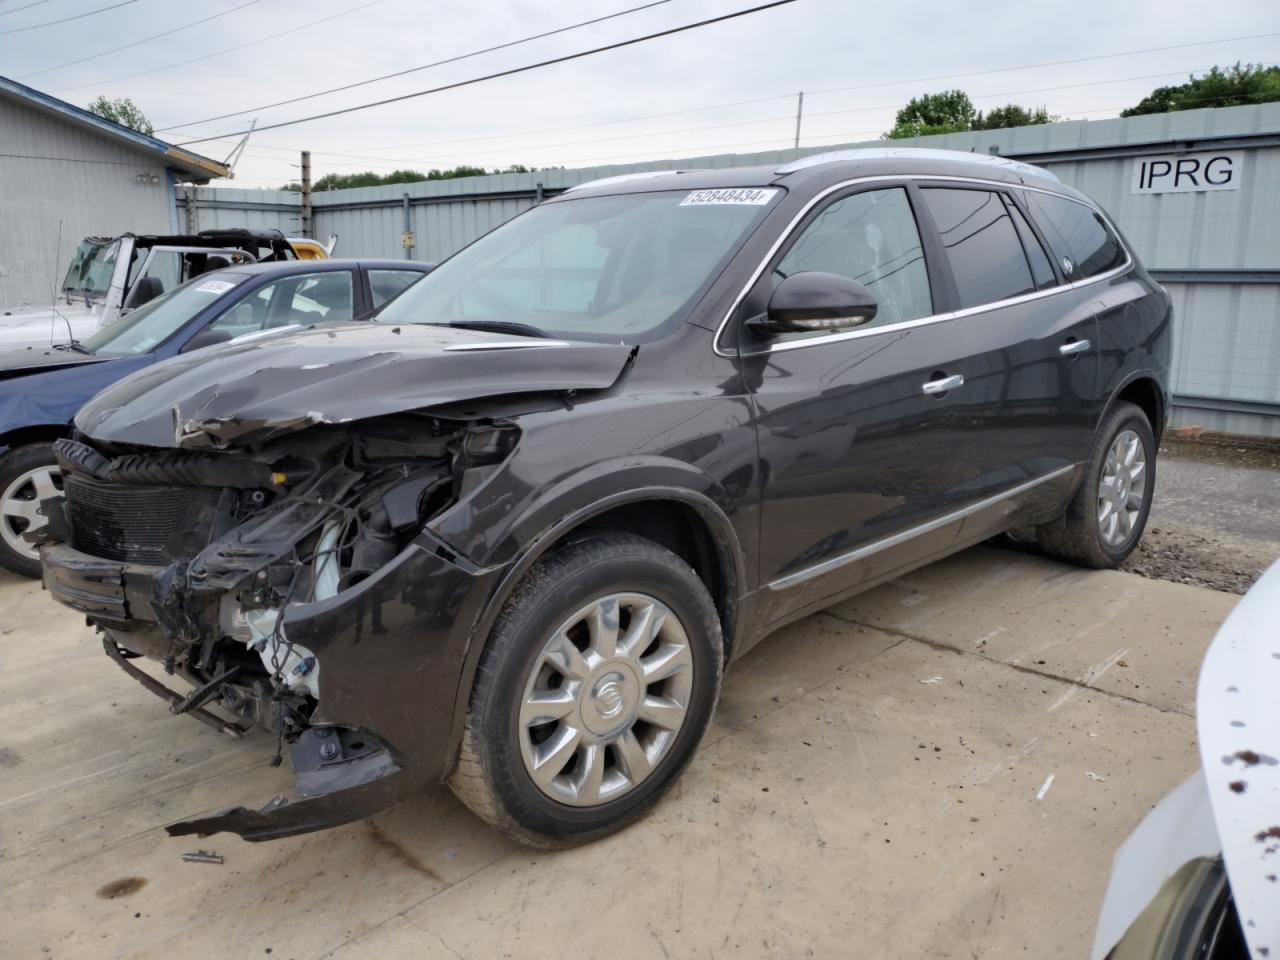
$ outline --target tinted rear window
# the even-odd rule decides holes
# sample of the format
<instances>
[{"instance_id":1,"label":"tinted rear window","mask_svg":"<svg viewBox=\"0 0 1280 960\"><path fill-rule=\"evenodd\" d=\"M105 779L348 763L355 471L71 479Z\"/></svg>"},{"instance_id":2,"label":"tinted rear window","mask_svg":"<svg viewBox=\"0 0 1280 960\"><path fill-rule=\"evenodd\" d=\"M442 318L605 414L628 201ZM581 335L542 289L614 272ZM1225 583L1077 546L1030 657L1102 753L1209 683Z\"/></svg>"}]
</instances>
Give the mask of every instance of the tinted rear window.
<instances>
[{"instance_id":1,"label":"tinted rear window","mask_svg":"<svg viewBox=\"0 0 1280 960\"><path fill-rule=\"evenodd\" d=\"M1069 280L1077 280L1100 274L1122 265L1125 260L1125 254L1118 239L1097 212L1085 204L1054 195L1028 191L1026 197L1033 216L1054 249Z\"/></svg>"},{"instance_id":2,"label":"tinted rear window","mask_svg":"<svg viewBox=\"0 0 1280 960\"><path fill-rule=\"evenodd\" d=\"M922 192L938 229L957 284L961 309L1006 299L1034 291L1035 287L1027 260L1012 221L998 193L981 190L945 188L924 188Z\"/></svg>"}]
</instances>

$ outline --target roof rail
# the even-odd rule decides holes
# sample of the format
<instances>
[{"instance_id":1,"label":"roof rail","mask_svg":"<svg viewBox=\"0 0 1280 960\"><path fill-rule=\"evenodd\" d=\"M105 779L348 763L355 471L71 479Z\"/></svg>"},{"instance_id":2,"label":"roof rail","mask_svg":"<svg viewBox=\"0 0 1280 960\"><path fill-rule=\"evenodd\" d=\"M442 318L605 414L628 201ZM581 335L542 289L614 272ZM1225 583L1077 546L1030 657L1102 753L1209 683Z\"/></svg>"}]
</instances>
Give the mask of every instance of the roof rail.
<instances>
[{"instance_id":1,"label":"roof rail","mask_svg":"<svg viewBox=\"0 0 1280 960\"><path fill-rule=\"evenodd\" d=\"M563 192L567 193L588 187L594 187L602 185L619 183L685 172L677 169L662 170L639 172L620 175L588 181L571 186Z\"/></svg>"},{"instance_id":2,"label":"roof rail","mask_svg":"<svg viewBox=\"0 0 1280 960\"><path fill-rule=\"evenodd\" d=\"M1058 182L1056 175L1044 168L999 155L930 148L904 146L900 147L862 148L834 151L812 155L798 159L778 168L775 172L780 175L787 174L822 164L843 161L897 159L926 159L1002 166Z\"/></svg>"}]
</instances>

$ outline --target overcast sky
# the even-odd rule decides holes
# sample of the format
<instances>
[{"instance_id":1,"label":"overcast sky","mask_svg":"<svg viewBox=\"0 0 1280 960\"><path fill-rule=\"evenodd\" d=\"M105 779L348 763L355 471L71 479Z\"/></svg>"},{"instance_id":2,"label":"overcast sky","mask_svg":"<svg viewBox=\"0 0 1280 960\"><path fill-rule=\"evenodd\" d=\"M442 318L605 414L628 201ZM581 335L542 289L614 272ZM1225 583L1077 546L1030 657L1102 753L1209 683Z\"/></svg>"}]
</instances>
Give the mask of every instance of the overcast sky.
<instances>
[{"instance_id":1,"label":"overcast sky","mask_svg":"<svg viewBox=\"0 0 1280 960\"><path fill-rule=\"evenodd\" d=\"M1079 0L1051 5L1008 0L973 3L854 3L849 0L798 0L790 5L585 59L345 116L255 134L227 186L264 187L296 179L299 149L313 152L313 175L476 164L491 168L509 164L581 166L785 147L793 141L797 90L806 90L802 146L872 139L891 127L896 109L916 94L951 87L966 89L980 110L1011 101L1071 118L1109 118L1153 89L1215 64L1280 61L1280 35L1051 66L1004 68L1280 31L1280 5L1274 0L1236 0L1211 4L1186 0ZM243 129L252 117L266 124L463 80L751 6L762 0L675 0L597 25L305 102L162 132L161 128L251 108L443 59L640 5L646 0L598 0L571 4L513 0L310 0L306 3L271 0L131 0L120 7L67 23L4 33L116 4L120 0L0 0L0 73L83 106L100 94L132 98L171 143ZM94 55L244 5L236 12L120 52ZM234 140L193 143L189 148L222 160ZM276 34L284 36L213 57L218 51ZM208 59L171 69L156 69L199 56ZM48 70L89 56L85 63Z\"/></svg>"}]
</instances>

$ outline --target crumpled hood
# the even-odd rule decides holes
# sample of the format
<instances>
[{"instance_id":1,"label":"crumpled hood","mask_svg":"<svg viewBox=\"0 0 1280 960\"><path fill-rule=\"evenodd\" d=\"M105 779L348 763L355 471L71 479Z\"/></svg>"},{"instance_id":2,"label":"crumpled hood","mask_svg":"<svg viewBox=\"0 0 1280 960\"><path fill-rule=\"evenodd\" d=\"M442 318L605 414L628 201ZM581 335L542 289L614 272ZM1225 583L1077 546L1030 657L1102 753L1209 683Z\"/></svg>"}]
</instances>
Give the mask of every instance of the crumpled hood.
<instances>
[{"instance_id":1,"label":"crumpled hood","mask_svg":"<svg viewBox=\"0 0 1280 960\"><path fill-rule=\"evenodd\" d=\"M153 365L107 388L82 408L74 420L78 430L99 441L166 447L206 448L261 441L318 423L339 423L486 397L555 391L603 389L615 383L632 353L631 346L546 340L435 326L364 323L307 330L257 341L205 349Z\"/></svg>"}]
</instances>

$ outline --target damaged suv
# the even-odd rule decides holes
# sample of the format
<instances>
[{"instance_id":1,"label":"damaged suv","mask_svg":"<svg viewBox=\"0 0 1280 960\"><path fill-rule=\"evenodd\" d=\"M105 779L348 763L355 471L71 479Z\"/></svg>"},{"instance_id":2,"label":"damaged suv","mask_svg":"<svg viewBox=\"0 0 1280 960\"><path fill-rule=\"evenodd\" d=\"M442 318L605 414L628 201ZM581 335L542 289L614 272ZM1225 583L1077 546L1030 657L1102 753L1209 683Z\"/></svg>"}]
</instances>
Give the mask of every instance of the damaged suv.
<instances>
[{"instance_id":1,"label":"damaged suv","mask_svg":"<svg viewBox=\"0 0 1280 960\"><path fill-rule=\"evenodd\" d=\"M172 824L170 834L230 832L259 841L358 819L433 782L446 781L477 814L521 841L554 847L616 831L651 807L690 759L715 707L723 668L772 631L858 591L1014 527L1035 527L1049 552L1091 566L1116 565L1133 550L1145 524L1167 399L1171 306L1096 205L1043 170L996 157L895 149L858 151L765 168L651 174L586 184L526 212L452 256L369 325L289 332L159 363L102 392L75 417L75 436L57 442L66 500L49 500L41 554L47 589L101 628L107 655L183 713L232 732L264 726L286 744L297 780L295 795ZM184 685L138 669L147 656Z\"/></svg>"}]
</instances>

